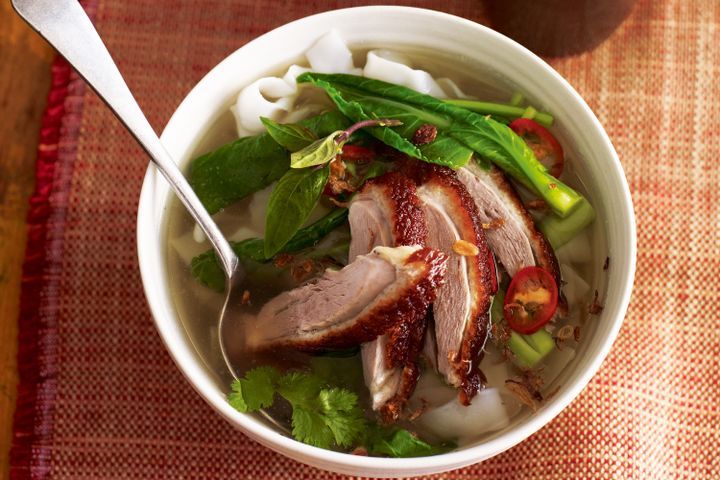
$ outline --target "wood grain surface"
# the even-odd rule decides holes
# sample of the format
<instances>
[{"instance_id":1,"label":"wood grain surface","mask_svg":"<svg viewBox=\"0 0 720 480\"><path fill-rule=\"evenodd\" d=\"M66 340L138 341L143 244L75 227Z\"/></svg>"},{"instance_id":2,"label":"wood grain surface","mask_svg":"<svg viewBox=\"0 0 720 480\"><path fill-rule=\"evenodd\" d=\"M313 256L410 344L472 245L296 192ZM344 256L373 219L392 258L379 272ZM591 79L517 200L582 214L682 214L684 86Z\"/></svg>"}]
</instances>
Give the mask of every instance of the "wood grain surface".
<instances>
[{"instance_id":1,"label":"wood grain surface","mask_svg":"<svg viewBox=\"0 0 720 480\"><path fill-rule=\"evenodd\" d=\"M15 405L17 378L16 360L17 344L17 323L19 304L21 270L25 247L26 233L25 220L28 202L34 183L34 168L41 117L50 83L50 65L54 55L53 50L16 16L7 0L0 3L0 110L3 120L0 126L0 479L8 478L9 450L11 441L12 419Z\"/></svg>"}]
</instances>

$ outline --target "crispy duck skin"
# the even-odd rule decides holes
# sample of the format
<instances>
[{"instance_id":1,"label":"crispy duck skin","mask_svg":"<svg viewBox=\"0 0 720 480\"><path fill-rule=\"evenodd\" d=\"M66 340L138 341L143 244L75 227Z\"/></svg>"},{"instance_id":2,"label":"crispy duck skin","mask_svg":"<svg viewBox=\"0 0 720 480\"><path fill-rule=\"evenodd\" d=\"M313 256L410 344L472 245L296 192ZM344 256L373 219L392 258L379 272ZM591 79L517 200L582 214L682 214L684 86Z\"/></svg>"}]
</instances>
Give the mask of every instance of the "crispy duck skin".
<instances>
[{"instance_id":1,"label":"crispy duck skin","mask_svg":"<svg viewBox=\"0 0 720 480\"><path fill-rule=\"evenodd\" d=\"M349 257L350 261L378 245L396 246L411 245L425 245L427 230L424 214L416 194L414 183L396 171L368 181L351 203L349 219L352 235ZM364 375L373 400L373 408L379 412L384 421L389 423L397 420L416 385L419 375L418 356L427 325L425 311L418 309L413 314L401 318L381 337L363 345L362 352Z\"/></svg>"},{"instance_id":2,"label":"crispy duck skin","mask_svg":"<svg viewBox=\"0 0 720 480\"><path fill-rule=\"evenodd\" d=\"M401 170L413 178L418 185L418 195L423 203L428 226L428 246L445 252L449 257L445 283L440 287L433 307L438 369L448 383L459 388L459 400L467 406L485 380L479 367L489 330L489 311L497 285L494 260L478 218L476 206L472 198L453 170L445 167L418 162L406 161ZM455 252L454 246L460 239L477 247L477 255L461 255Z\"/></svg>"},{"instance_id":3,"label":"crispy duck skin","mask_svg":"<svg viewBox=\"0 0 720 480\"><path fill-rule=\"evenodd\" d=\"M434 299L438 284L442 279L446 268L447 256L439 251L420 247L377 247L369 254L358 257L340 271L327 270L318 278L305 285L283 293L267 302L256 316L248 321L247 342L249 348L260 350L282 347L287 347L310 352L333 348L346 348L370 341L385 333L400 318L416 315L418 311L425 312Z\"/></svg>"},{"instance_id":4,"label":"crispy duck skin","mask_svg":"<svg viewBox=\"0 0 720 480\"><path fill-rule=\"evenodd\" d=\"M562 284L559 264L552 248L543 234L537 230L533 218L523 204L517 192L501 170L494 166L487 170L472 162L458 171L458 177L466 187L475 202L481 223L498 225L485 231L490 246L511 277L522 268L529 266L538 266L547 270L553 276L560 291ZM564 296L560 295L558 310L562 316L567 312L567 305Z\"/></svg>"}]
</instances>

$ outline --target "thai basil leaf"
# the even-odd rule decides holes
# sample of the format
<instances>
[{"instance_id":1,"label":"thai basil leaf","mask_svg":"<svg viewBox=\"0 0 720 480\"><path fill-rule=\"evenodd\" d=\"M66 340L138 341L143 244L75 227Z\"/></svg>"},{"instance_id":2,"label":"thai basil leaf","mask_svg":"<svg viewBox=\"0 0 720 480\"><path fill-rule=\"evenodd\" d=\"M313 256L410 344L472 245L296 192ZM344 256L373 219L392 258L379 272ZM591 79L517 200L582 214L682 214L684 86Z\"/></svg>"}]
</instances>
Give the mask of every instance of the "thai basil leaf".
<instances>
[{"instance_id":1,"label":"thai basil leaf","mask_svg":"<svg viewBox=\"0 0 720 480\"><path fill-rule=\"evenodd\" d=\"M289 167L289 156L287 150L277 143L268 133L260 135L242 138L221 147L197 158L191 162L188 178L191 185L207 210L214 213L231 204L266 187L281 177ZM338 111L332 111L298 122L301 126L306 127L318 137L323 137L335 131L347 128L351 122Z\"/></svg>"},{"instance_id":2,"label":"thai basil leaf","mask_svg":"<svg viewBox=\"0 0 720 480\"><path fill-rule=\"evenodd\" d=\"M298 77L298 82L311 82L325 90L343 114L356 122L358 114L366 117L379 116L403 120L405 131L401 133L405 139L409 138L409 129L414 127L420 122L434 124L438 129L438 138L449 137L464 147L470 149L491 160L502 169L546 200L556 214L562 217L569 215L583 200L582 196L549 174L524 141L506 126L487 117L404 87L377 80L345 74L320 74L308 72ZM433 142L418 151L400 150L420 160L439 162L438 152L427 152ZM375 132L379 130L390 131L386 128L369 130L377 138L396 148L397 139L388 139L386 133ZM444 150L455 143L450 141ZM458 152L455 158L464 158ZM393 134L401 134L396 128ZM445 164L455 168L462 166Z\"/></svg>"},{"instance_id":3,"label":"thai basil leaf","mask_svg":"<svg viewBox=\"0 0 720 480\"><path fill-rule=\"evenodd\" d=\"M281 124L265 117L261 117L261 121L265 126L269 135L279 144L291 152L300 150L314 142L318 137L313 131L299 124Z\"/></svg>"},{"instance_id":4,"label":"thai basil leaf","mask_svg":"<svg viewBox=\"0 0 720 480\"><path fill-rule=\"evenodd\" d=\"M292 153L290 159L291 168L303 168L326 164L335 158L342 150L342 145L336 142L337 137L343 134L343 130L338 130L323 138L316 140L312 143L301 149Z\"/></svg>"},{"instance_id":5,"label":"thai basil leaf","mask_svg":"<svg viewBox=\"0 0 720 480\"><path fill-rule=\"evenodd\" d=\"M328 180L329 172L329 165L321 168L293 169L288 170L278 182L271 193L266 214L264 252L266 258L271 257L284 247L305 222L316 205Z\"/></svg>"},{"instance_id":6,"label":"thai basil leaf","mask_svg":"<svg viewBox=\"0 0 720 480\"><path fill-rule=\"evenodd\" d=\"M215 213L230 204L264 188L282 176L289 166L287 151L267 135L242 138L195 159L190 166L189 180L192 187L209 213Z\"/></svg>"},{"instance_id":7,"label":"thai basil leaf","mask_svg":"<svg viewBox=\"0 0 720 480\"><path fill-rule=\"evenodd\" d=\"M300 229L282 249L279 253L293 253L314 246L327 235L345 222L348 215L348 210L343 208L333 210L319 220L308 226ZM214 251L210 249L192 259L190 268L193 276L200 283L216 291L224 291L225 275ZM264 239L253 238L237 242L230 242L235 253L244 264L251 262L268 262L264 254Z\"/></svg>"}]
</instances>

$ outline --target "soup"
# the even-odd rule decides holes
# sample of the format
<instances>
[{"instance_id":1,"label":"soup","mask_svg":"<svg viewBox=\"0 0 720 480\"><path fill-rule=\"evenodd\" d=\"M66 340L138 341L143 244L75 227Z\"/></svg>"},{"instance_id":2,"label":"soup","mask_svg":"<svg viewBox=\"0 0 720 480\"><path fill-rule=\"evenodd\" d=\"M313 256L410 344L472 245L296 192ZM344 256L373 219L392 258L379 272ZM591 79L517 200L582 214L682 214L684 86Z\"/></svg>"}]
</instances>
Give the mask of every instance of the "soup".
<instances>
[{"instance_id":1,"label":"soup","mask_svg":"<svg viewBox=\"0 0 720 480\"><path fill-rule=\"evenodd\" d=\"M490 339L472 359L483 359L474 367L484 387L466 394L463 405L463 380L453 387L446 386L450 377L437 374L443 359L434 353L436 365L417 352L417 367L421 372L411 395L402 402L402 411L391 418L393 440L402 432L410 432L437 449L414 447L403 455L437 454L455 445L481 441L540 404L556 387L556 379L581 346L580 338L593 333L586 319L600 307L593 294L601 285L605 246L597 221L556 251L563 282L556 282L568 299L567 313L554 322L552 332L541 326L553 343L551 353L545 345L534 345L532 319L539 315L537 308L516 309L517 302L498 303L496 294L492 314L486 306L483 314L494 317L486 326ZM178 201L173 199L167 215L169 281L178 313L201 358L224 385L234 381L221 354L216 323L224 294L198 282L190 268L191 262L210 248ZM285 292L322 281L325 269L344 271L356 237L345 220L313 246L290 253L273 254L268 262L245 262L247 278L240 288L247 292L241 305L235 305L235 317L255 320ZM318 372L335 379L337 387L354 393L363 417L372 424L380 415L374 411L375 394L370 393L363 377L363 353L357 348L294 348L285 344L283 348L259 349L246 348L243 320L237 322L239 337L229 343L229 357L238 375L270 365L280 371ZM401 54L411 61L414 69L449 77L454 83L443 83L450 92L490 102L504 102L513 95L513 88L479 65L468 65L451 56L406 50ZM266 236L266 214L276 182L224 207L214 217L229 240L237 242ZM278 123L294 123L305 116L336 107L321 88L306 87L295 99L290 112L275 117ZM228 109L213 125L195 152L199 157L237 139L236 118ZM322 195L303 225L315 225L340 206L354 208L366 186L360 183L345 195ZM470 185L446 179L442 169L410 183L417 184L420 210L431 216L427 206L436 198L427 184L434 182L441 188L472 190ZM383 172L367 184L382 185L383 178L401 171L401 176L414 178L415 172L430 168L413 160L382 159ZM552 129L564 149L565 165L560 179L581 196L586 192L572 167L576 152L557 129ZM264 410L289 432L295 430L293 402L276 401ZM469 253L463 253L463 231L445 256L463 256L462 272L470 271L472 261L482 268L473 244ZM512 293L520 282L518 272L511 278L495 251L499 291ZM363 442L322 441L319 446L363 453ZM376 157L386 154L381 142L364 135L357 147L371 149ZM354 50L352 63L361 65L371 49ZM524 320L529 329L526 337L507 325ZM490 223L482 224L483 236L507 227ZM364 176L371 167L358 161L353 175ZM536 197L517 187L526 206ZM549 214L546 205L532 213L538 219ZM443 329L434 340L436 346L445 341ZM393 452L381 449L369 453L393 456ZM542 145L534 145L538 157L543 156ZM526 133L525 137L537 142L535 132ZM377 340L361 342L364 349ZM431 312L439 302L433 295ZM529 357L518 357L525 348ZM369 165L382 162L374 158ZM385 60L396 61L392 54ZM342 163L353 165L351 158Z\"/></svg>"}]
</instances>

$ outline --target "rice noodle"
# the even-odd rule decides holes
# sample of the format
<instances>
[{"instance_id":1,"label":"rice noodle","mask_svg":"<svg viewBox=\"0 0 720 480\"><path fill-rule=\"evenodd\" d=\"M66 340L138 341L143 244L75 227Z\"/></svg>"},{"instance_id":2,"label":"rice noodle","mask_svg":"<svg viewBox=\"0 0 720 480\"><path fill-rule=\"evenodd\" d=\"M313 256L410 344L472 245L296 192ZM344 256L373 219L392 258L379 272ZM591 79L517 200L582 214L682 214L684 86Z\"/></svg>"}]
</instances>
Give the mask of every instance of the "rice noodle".
<instances>
[{"instance_id":1,"label":"rice noodle","mask_svg":"<svg viewBox=\"0 0 720 480\"><path fill-rule=\"evenodd\" d=\"M368 51L366 63L362 73L366 77L381 80L410 88L422 93L428 94L440 98L447 98L445 91L438 84L429 73L422 70L416 70L410 67L411 63L409 59L398 53L383 49Z\"/></svg>"},{"instance_id":2,"label":"rice noodle","mask_svg":"<svg viewBox=\"0 0 720 480\"><path fill-rule=\"evenodd\" d=\"M336 30L333 29L324 35L307 51L305 55L311 67L312 71L320 73L341 73L361 75L362 70L355 67L352 57L352 53Z\"/></svg>"},{"instance_id":3,"label":"rice noodle","mask_svg":"<svg viewBox=\"0 0 720 480\"><path fill-rule=\"evenodd\" d=\"M263 77L251 83L241 90L235 104L230 108L235 118L239 137L258 134L266 131L259 117L265 117L278 121L298 121L319 110L317 106L305 106L296 110L295 105L299 90L296 80L297 76L309 70L324 73L343 73L362 74L362 70L354 66L351 52L336 30L331 30L317 40L317 42L304 54L311 68L291 65L282 77ZM291 111L291 118L286 118Z\"/></svg>"},{"instance_id":4,"label":"rice noodle","mask_svg":"<svg viewBox=\"0 0 720 480\"><path fill-rule=\"evenodd\" d=\"M494 431L504 428L509 425L510 417L499 388L486 388L478 392L468 407L461 405L455 397L450 401L436 408L429 409L415 421L438 437L446 439L458 439L462 444L485 433Z\"/></svg>"}]
</instances>

